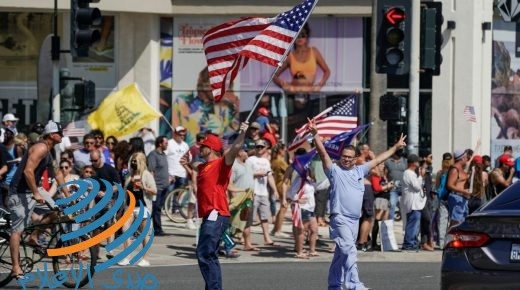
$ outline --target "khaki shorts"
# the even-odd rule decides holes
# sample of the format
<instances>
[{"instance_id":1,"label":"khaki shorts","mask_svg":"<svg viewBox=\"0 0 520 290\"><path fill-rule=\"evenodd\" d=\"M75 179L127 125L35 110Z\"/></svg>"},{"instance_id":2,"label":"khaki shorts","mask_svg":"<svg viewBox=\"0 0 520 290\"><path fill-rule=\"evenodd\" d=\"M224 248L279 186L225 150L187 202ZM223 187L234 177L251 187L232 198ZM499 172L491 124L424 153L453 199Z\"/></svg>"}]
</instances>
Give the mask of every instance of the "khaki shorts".
<instances>
[{"instance_id":1,"label":"khaki shorts","mask_svg":"<svg viewBox=\"0 0 520 290\"><path fill-rule=\"evenodd\" d=\"M269 197L267 196L261 196L255 195L254 197L253 206L253 210L250 210L249 215L250 213L250 215L246 224L246 226L251 226L253 223L254 218L254 214L259 214L260 221L264 221L268 220L271 215Z\"/></svg>"},{"instance_id":2,"label":"khaki shorts","mask_svg":"<svg viewBox=\"0 0 520 290\"><path fill-rule=\"evenodd\" d=\"M11 213L11 232L23 232L26 227L30 224L32 214L36 204L36 201L32 198L33 194L31 193L23 193L21 194L14 194L8 195L7 205Z\"/></svg>"}]
</instances>

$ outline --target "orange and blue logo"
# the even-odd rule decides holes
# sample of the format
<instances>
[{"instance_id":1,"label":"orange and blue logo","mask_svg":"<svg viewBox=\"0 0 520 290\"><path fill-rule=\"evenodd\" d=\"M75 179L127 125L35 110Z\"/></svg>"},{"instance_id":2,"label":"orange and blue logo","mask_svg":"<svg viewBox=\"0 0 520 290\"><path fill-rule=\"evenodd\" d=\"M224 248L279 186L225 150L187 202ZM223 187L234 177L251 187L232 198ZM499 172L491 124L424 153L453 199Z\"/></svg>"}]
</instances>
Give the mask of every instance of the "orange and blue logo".
<instances>
[{"instance_id":1,"label":"orange and blue logo","mask_svg":"<svg viewBox=\"0 0 520 290\"><path fill-rule=\"evenodd\" d=\"M59 248L47 249L47 255L52 256L60 256L79 252L97 246L120 229L133 217L136 204L135 196L130 191L125 191L120 184L114 184L118 192L113 191L113 184L106 180L101 179L106 188L104 196L89 209L83 212L96 197L100 190L100 185L97 180L89 178L65 183L60 187L71 185L79 186L77 191L70 196L56 201L56 205L65 206L64 213L69 216L78 213L74 218L75 222L84 225L77 230L64 234L60 238L62 242L70 245ZM145 206L139 201L137 216L126 231L105 246L106 251L111 251L116 249L135 234L138 234L129 246L108 260L95 266L95 272L103 271L125 258L130 256L143 242L148 234L151 233L148 241L140 251L130 259L130 264L136 264L151 246L154 238L151 217L145 218ZM101 232L79 243L72 243L67 241L77 241L79 237L88 235L113 220L119 210L125 206L126 197L128 197L128 204L122 216L112 225ZM146 222L144 228L139 232L139 228L144 219ZM89 221L94 217L97 217L94 221Z\"/></svg>"}]
</instances>

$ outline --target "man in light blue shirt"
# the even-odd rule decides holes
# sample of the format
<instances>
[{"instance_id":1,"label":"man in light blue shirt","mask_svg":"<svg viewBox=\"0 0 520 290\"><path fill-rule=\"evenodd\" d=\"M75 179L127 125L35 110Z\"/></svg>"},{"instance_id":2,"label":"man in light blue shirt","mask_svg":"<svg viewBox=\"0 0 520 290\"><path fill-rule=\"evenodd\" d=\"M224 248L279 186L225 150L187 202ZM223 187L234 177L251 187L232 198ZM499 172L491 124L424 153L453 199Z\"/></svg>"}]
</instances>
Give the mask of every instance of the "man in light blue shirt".
<instances>
[{"instance_id":1,"label":"man in light blue shirt","mask_svg":"<svg viewBox=\"0 0 520 290\"><path fill-rule=\"evenodd\" d=\"M309 127L314 137L317 151L323 162L323 168L330 181L331 186L330 191L330 236L336 243L335 253L329 270L328 285L328 290L341 290L344 285L348 289L366 289L358 277L356 240L358 232L364 189L364 176L368 174L369 170L390 157L397 150L405 147L405 137L402 133L398 142L392 147L371 160L359 166L355 165L356 152L354 146L350 145L343 148L338 164L334 164L328 154L318 134L317 128L314 120L309 120Z\"/></svg>"}]
</instances>

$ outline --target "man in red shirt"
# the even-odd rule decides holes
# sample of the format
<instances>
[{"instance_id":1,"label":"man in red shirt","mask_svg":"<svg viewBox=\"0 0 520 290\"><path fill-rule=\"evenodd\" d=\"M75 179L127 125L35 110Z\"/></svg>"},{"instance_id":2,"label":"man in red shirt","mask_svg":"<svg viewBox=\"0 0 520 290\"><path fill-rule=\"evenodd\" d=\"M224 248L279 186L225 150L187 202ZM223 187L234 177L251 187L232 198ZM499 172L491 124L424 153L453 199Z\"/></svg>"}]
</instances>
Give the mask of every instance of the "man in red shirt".
<instances>
[{"instance_id":1,"label":"man in red shirt","mask_svg":"<svg viewBox=\"0 0 520 290\"><path fill-rule=\"evenodd\" d=\"M227 189L230 179L232 166L237 155L243 144L246 131L248 127L248 123L242 123L240 127L240 131L238 136L226 153L222 155L222 144L219 138L212 134L207 134L205 139L200 142L200 155L206 162L198 165L197 188L197 197L199 217L203 218L200 229L199 238L196 251L199 267L206 284L206 289L222 289L222 277L220 265L218 259L218 251L222 233L230 226L230 215L227 197Z\"/></svg>"}]
</instances>

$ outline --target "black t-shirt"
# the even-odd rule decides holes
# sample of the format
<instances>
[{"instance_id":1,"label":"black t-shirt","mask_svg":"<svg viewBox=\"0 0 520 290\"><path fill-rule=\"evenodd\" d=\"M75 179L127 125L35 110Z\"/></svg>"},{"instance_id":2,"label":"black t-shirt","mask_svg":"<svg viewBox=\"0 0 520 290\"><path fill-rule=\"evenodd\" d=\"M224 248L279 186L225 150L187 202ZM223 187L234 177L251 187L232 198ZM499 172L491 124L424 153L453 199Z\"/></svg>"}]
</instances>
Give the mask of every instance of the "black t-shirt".
<instances>
[{"instance_id":1,"label":"black t-shirt","mask_svg":"<svg viewBox=\"0 0 520 290\"><path fill-rule=\"evenodd\" d=\"M106 187L104 183L100 179L104 179L114 184L114 183L121 184L121 180L117 171L115 168L107 164L102 164L104 165L100 168L94 168L95 174L96 175L92 178L99 182L101 191L106 191ZM112 197L116 199L116 196Z\"/></svg>"}]
</instances>

